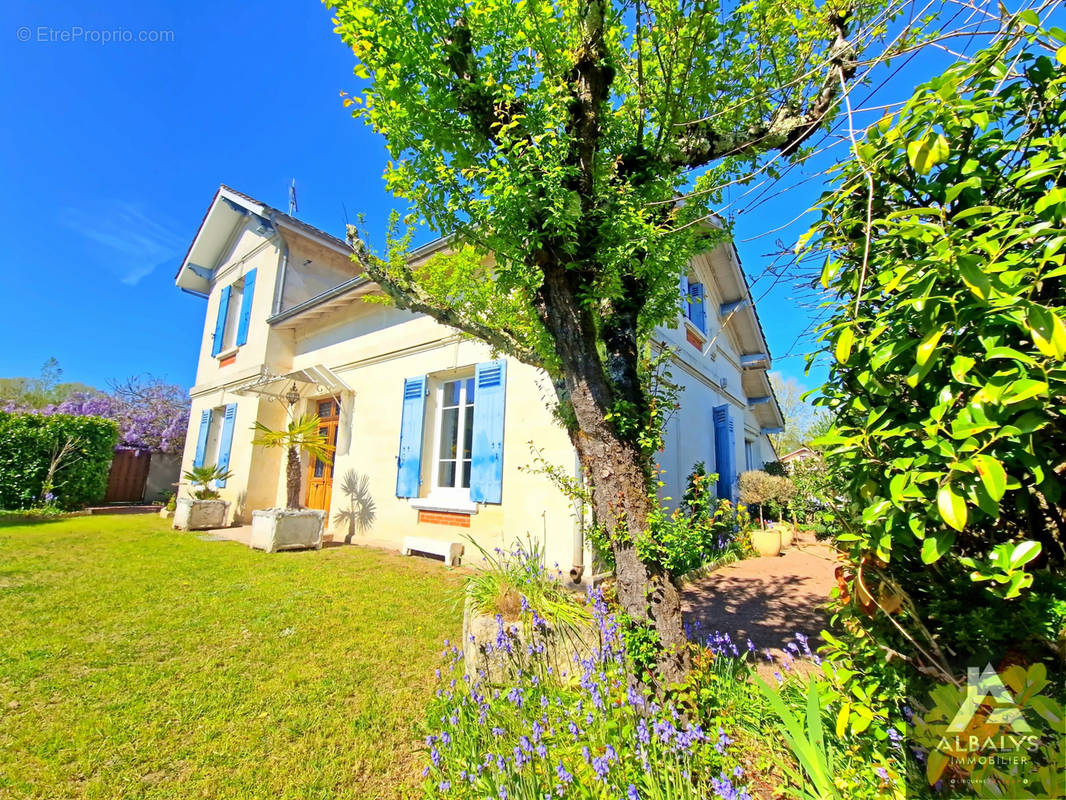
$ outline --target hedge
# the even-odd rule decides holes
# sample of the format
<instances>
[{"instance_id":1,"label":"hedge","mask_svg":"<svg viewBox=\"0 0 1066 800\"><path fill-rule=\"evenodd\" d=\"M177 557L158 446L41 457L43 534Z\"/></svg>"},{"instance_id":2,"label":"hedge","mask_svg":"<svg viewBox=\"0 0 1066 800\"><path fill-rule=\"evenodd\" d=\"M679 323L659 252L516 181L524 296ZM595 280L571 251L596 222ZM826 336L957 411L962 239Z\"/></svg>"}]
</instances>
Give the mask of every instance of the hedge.
<instances>
[{"instance_id":1,"label":"hedge","mask_svg":"<svg viewBox=\"0 0 1066 800\"><path fill-rule=\"evenodd\" d=\"M30 508L40 503L42 489L53 456L69 438L75 444L71 455L60 464L54 479L55 504L66 510L78 509L103 499L106 490L110 465L118 435L115 421L90 416L15 414L0 412L0 508L10 510Z\"/></svg>"}]
</instances>

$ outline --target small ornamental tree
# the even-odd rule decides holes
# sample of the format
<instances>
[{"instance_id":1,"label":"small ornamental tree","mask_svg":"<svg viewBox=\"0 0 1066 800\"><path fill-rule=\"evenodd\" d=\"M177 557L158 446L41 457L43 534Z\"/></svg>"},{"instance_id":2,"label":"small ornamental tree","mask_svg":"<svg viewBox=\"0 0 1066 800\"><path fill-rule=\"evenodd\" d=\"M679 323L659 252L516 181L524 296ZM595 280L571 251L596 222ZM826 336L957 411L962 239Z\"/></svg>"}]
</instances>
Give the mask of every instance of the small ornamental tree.
<instances>
[{"instance_id":1,"label":"small ornamental tree","mask_svg":"<svg viewBox=\"0 0 1066 800\"><path fill-rule=\"evenodd\" d=\"M767 504L775 499L780 490L778 483L779 477L770 475L762 470L749 470L741 473L738 479L739 499L746 505L759 507L759 514L760 528L765 528L764 509Z\"/></svg>"},{"instance_id":2,"label":"small ornamental tree","mask_svg":"<svg viewBox=\"0 0 1066 800\"><path fill-rule=\"evenodd\" d=\"M905 659L919 675L950 674L963 664L996 663L1005 656L1043 659L1062 675L1054 640L1063 636L1066 523L1066 281L1066 51L1061 30L1050 35L1029 27L922 86L902 110L871 128L822 204L822 217L810 246L827 254L821 281L838 298L823 335L833 363L822 392L836 424L822 440L845 499L852 529L837 538L850 549L853 571L852 596L877 596L877 587L906 599L896 617L872 607L859 620L881 644L869 656L883 667L886 652Z\"/></svg>"},{"instance_id":3,"label":"small ornamental tree","mask_svg":"<svg viewBox=\"0 0 1066 800\"><path fill-rule=\"evenodd\" d=\"M310 457L327 463L331 463L334 448L329 442L328 437L319 430L320 419L316 414L290 418L284 430L273 430L257 420L254 425L255 436L253 440L253 445L269 448L281 448L287 451L286 483L287 491L287 508L293 510L299 509L302 481L301 450L307 453Z\"/></svg>"},{"instance_id":4,"label":"small ornamental tree","mask_svg":"<svg viewBox=\"0 0 1066 800\"><path fill-rule=\"evenodd\" d=\"M653 361L644 357L648 336L656 326L677 319L680 275L694 254L728 238L712 221L723 187L802 156L803 144L834 115L839 90L857 73L861 58L878 55L887 24L904 6L875 0L839 3L754 1L737 7L710 2L445 0L327 0L342 38L359 58L356 74L368 81L361 95L344 99L361 118L384 136L392 159L385 173L389 188L412 208L410 220L456 236L451 253L413 268L403 259L404 241L394 243L388 258L377 258L358 240L352 241L363 269L398 307L427 314L549 374L556 389L558 408L591 486L591 508L614 553L619 600L629 620L655 648L654 669L662 685L682 680L688 665L678 586L664 564L640 556L658 548L639 546L656 503L653 474L663 410L652 389Z\"/></svg>"}]
</instances>

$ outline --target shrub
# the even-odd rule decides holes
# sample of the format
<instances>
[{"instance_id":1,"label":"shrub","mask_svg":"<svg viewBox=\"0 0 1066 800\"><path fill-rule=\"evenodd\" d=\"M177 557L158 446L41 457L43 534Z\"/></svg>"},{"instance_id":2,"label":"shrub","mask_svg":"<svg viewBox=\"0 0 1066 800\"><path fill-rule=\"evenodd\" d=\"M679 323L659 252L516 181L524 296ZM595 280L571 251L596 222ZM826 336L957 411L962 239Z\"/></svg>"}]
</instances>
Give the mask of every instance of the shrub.
<instances>
[{"instance_id":1,"label":"shrub","mask_svg":"<svg viewBox=\"0 0 1066 800\"><path fill-rule=\"evenodd\" d=\"M739 535L746 517L728 501L713 497L710 490L718 476L706 473L703 462L697 462L688 478L686 489L678 508L670 513L660 505L649 515L646 534L636 545L642 559L661 565L672 574L679 577L702 567L714 566L745 557L747 552Z\"/></svg>"},{"instance_id":2,"label":"shrub","mask_svg":"<svg viewBox=\"0 0 1066 800\"><path fill-rule=\"evenodd\" d=\"M734 507L729 501L714 497L710 492L718 476L706 471L704 462L697 462L691 471L679 507L671 512L657 499L647 522L647 530L636 545L642 559L661 566L675 576L680 577L694 570L744 558L752 552L747 536L748 516L743 506ZM587 534L598 560L613 568L614 558L607 533L594 524Z\"/></svg>"},{"instance_id":3,"label":"shrub","mask_svg":"<svg viewBox=\"0 0 1066 800\"><path fill-rule=\"evenodd\" d=\"M183 473L183 478L193 486L192 493L193 498L197 500L211 500L218 499L220 495L210 484L220 481L224 481L232 476L232 472L213 464L205 465L195 466L191 469Z\"/></svg>"},{"instance_id":4,"label":"shrub","mask_svg":"<svg viewBox=\"0 0 1066 800\"><path fill-rule=\"evenodd\" d=\"M481 613L493 615L498 614L506 621L518 620L524 612L535 612L553 624L573 626L592 619L584 607L575 603L568 592L561 585L562 573L558 569L554 575L545 570L540 544L530 541L525 545L517 541L508 552L498 547L491 554L469 537L467 538L481 553L487 567L469 579L467 586L467 594L474 608Z\"/></svg>"},{"instance_id":5,"label":"shrub","mask_svg":"<svg viewBox=\"0 0 1066 800\"><path fill-rule=\"evenodd\" d=\"M1063 475L1066 449L1066 292L1062 228L1066 213L1066 140L1061 135L1066 67L1017 39L1005 39L971 62L958 66L919 89L901 112L873 127L839 177L839 189L823 201L818 246L829 255L822 279L841 300L823 333L834 362L822 392L836 419L823 441L849 503L855 529L841 538L871 581L892 583L912 597L935 646L925 643L926 656L900 641L898 646L929 668L951 672L950 650L968 660L970 648L958 647L961 626L927 614L942 593L998 609L997 617L1023 611L1034 568L1048 567L1061 578L1066 530ZM1016 647L1036 658L1051 658L1054 654L1016 626L999 643L1000 656ZM870 248L863 237L870 201L873 211Z\"/></svg>"},{"instance_id":6,"label":"shrub","mask_svg":"<svg viewBox=\"0 0 1066 800\"><path fill-rule=\"evenodd\" d=\"M759 507L760 525L765 527L764 510L777 511L779 517L781 508L795 492L795 488L792 483L787 477L772 475L760 470L751 470L743 472L739 477L738 484L740 498L743 503Z\"/></svg>"},{"instance_id":7,"label":"shrub","mask_svg":"<svg viewBox=\"0 0 1066 800\"><path fill-rule=\"evenodd\" d=\"M1060 693L1063 681L1061 607L1064 585L1066 397L1066 236L1066 137L1066 69L1061 32L1028 29L1003 38L968 62L963 62L918 89L902 110L872 127L839 173L835 190L824 198L812 245L825 257L821 280L837 299L822 334L832 363L822 394L836 421L821 441L848 505L850 523L836 540L848 549L850 564L842 570L836 618L843 636L829 640L829 654L850 673L849 692L863 694L878 713L900 711L906 693L927 703L931 679L955 685L967 667L1009 663L1031 665L1042 662ZM1005 783L990 783L981 790L1000 796L1021 796ZM1036 24L1038 16L1025 12L1023 22Z\"/></svg>"},{"instance_id":8,"label":"shrub","mask_svg":"<svg viewBox=\"0 0 1066 800\"><path fill-rule=\"evenodd\" d=\"M633 689L617 621L598 592L590 595L603 645L593 656L574 664L571 674L551 674L530 670L518 676L513 686L488 686L483 675L472 680L462 673L463 654L456 646L447 647L440 687L427 715L431 733L425 738L431 764L425 769L429 797L484 798L600 798L702 800L709 798L750 799L736 753L724 729L705 727L670 700L656 701ZM504 655L516 642L502 625L498 648Z\"/></svg>"},{"instance_id":9,"label":"shrub","mask_svg":"<svg viewBox=\"0 0 1066 800\"><path fill-rule=\"evenodd\" d=\"M113 421L92 417L61 415L11 414L0 411L0 509L27 509L43 504L52 504L64 510L77 509L101 500L106 492L109 469L117 437L117 426Z\"/></svg>"}]
</instances>

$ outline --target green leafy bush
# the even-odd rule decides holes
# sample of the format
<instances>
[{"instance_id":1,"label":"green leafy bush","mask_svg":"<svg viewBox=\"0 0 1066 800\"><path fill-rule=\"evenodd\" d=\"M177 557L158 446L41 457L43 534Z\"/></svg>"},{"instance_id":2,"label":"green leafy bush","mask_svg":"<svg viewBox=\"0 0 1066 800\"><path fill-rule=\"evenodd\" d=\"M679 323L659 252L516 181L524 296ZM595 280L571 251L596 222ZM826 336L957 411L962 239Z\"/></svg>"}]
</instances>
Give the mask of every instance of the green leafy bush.
<instances>
[{"instance_id":1,"label":"green leafy bush","mask_svg":"<svg viewBox=\"0 0 1066 800\"><path fill-rule=\"evenodd\" d=\"M828 254L821 280L841 299L825 329L825 341L835 360L822 391L837 423L825 438L830 464L843 479L856 529L840 537L874 579L901 584L905 592L930 591L969 576L982 582L981 601L1012 615L1037 568L1062 573L1066 527L1063 492L1066 446L1066 263L1066 212L1065 65L1024 42L1007 38L971 62L954 68L919 89L902 111L874 126L840 175L838 189L823 201L817 246ZM950 646L959 634L956 626L929 619L933 637ZM1028 632L1017 628L1002 643L1003 649ZM864 234L868 212L871 218L869 247Z\"/></svg>"},{"instance_id":2,"label":"green leafy bush","mask_svg":"<svg viewBox=\"0 0 1066 800\"><path fill-rule=\"evenodd\" d=\"M669 513L660 503L649 516L647 533L637 542L637 550L643 560L659 564L673 575L680 577L697 569L714 566L743 558L748 554L742 533L747 520L747 516L728 501L712 497L710 490L718 476L706 473L704 462L697 462L688 478L686 489L677 509Z\"/></svg>"},{"instance_id":3,"label":"green leafy bush","mask_svg":"<svg viewBox=\"0 0 1066 800\"><path fill-rule=\"evenodd\" d=\"M0 509L27 509L42 505L53 505L64 510L77 509L101 500L106 492L109 469L117 439L117 426L113 421L100 418L63 415L12 414L0 412Z\"/></svg>"},{"instance_id":4,"label":"green leafy bush","mask_svg":"<svg viewBox=\"0 0 1066 800\"><path fill-rule=\"evenodd\" d=\"M900 712L905 697L925 699L934 683L956 684L972 665L1043 662L1061 694L1066 511L1063 504L1066 463L1066 245L1066 137L1066 52L1063 32L1022 28L919 88L903 109L872 127L838 175L836 189L824 198L809 249L825 255L820 281L835 296L823 338L832 365L822 393L836 423L822 439L846 512L837 540L849 553L839 572L834 636L827 636L826 654L842 668L841 711L848 702L879 719ZM1038 19L1027 11L1021 22L1034 26Z\"/></svg>"}]
</instances>

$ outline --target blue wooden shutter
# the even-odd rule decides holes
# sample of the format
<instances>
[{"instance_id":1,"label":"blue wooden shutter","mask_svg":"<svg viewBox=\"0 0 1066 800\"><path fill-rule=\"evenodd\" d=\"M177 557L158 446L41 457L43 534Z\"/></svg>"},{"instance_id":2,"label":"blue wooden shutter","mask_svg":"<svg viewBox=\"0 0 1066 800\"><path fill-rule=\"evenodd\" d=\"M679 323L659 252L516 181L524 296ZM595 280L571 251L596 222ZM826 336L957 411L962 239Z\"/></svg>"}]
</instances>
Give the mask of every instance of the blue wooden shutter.
<instances>
[{"instance_id":1,"label":"blue wooden shutter","mask_svg":"<svg viewBox=\"0 0 1066 800\"><path fill-rule=\"evenodd\" d=\"M229 468L236 412L236 403L227 404L225 409L219 447L218 468L223 471ZM226 480L218 480L215 485L220 489L226 485Z\"/></svg>"},{"instance_id":2,"label":"blue wooden shutter","mask_svg":"<svg viewBox=\"0 0 1066 800\"><path fill-rule=\"evenodd\" d=\"M193 465L195 467L199 467L203 465L205 456L207 442L210 430L212 411L210 408L202 412L200 426L198 433L197 445Z\"/></svg>"},{"instance_id":3,"label":"blue wooden shutter","mask_svg":"<svg viewBox=\"0 0 1066 800\"><path fill-rule=\"evenodd\" d=\"M421 465L426 386L426 376L422 376L405 380L403 398L399 451L397 458L397 473L396 496L403 498L418 497L421 480Z\"/></svg>"},{"instance_id":4,"label":"blue wooden shutter","mask_svg":"<svg viewBox=\"0 0 1066 800\"><path fill-rule=\"evenodd\" d=\"M700 331L706 332L706 304L704 298L705 293L703 283L691 282L688 287L688 294L689 298L688 305L689 312L688 316Z\"/></svg>"},{"instance_id":5,"label":"blue wooden shutter","mask_svg":"<svg viewBox=\"0 0 1066 800\"><path fill-rule=\"evenodd\" d=\"M242 296L241 305L235 342L238 347L247 343L247 338L253 300L256 276L256 269L252 269L245 275Z\"/></svg>"},{"instance_id":6,"label":"blue wooden shutter","mask_svg":"<svg viewBox=\"0 0 1066 800\"><path fill-rule=\"evenodd\" d=\"M224 286L221 291L212 349L212 356L216 356L222 349L231 291L231 286Z\"/></svg>"},{"instance_id":7,"label":"blue wooden shutter","mask_svg":"<svg viewBox=\"0 0 1066 800\"><path fill-rule=\"evenodd\" d=\"M728 404L714 407L713 412L716 465L716 470L719 476L717 484L717 497L732 500L736 470L734 432L733 422Z\"/></svg>"},{"instance_id":8,"label":"blue wooden shutter","mask_svg":"<svg viewBox=\"0 0 1066 800\"><path fill-rule=\"evenodd\" d=\"M686 275L682 275L680 282L681 307L684 318L690 318L689 288L689 282Z\"/></svg>"},{"instance_id":9,"label":"blue wooden shutter","mask_svg":"<svg viewBox=\"0 0 1066 800\"><path fill-rule=\"evenodd\" d=\"M502 503L503 448L506 378L506 360L497 360L476 365L475 381L470 498L473 502Z\"/></svg>"}]
</instances>

